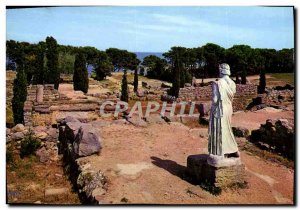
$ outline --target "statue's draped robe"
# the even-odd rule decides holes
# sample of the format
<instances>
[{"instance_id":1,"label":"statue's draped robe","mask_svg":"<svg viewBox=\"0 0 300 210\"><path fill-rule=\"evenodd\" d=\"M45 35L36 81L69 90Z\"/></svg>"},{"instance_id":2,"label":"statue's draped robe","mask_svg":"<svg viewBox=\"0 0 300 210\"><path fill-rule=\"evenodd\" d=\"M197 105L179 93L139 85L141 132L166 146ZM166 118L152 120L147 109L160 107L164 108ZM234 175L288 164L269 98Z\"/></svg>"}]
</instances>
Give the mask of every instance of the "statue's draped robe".
<instances>
[{"instance_id":1,"label":"statue's draped robe","mask_svg":"<svg viewBox=\"0 0 300 210\"><path fill-rule=\"evenodd\" d=\"M217 96L217 102L212 104L210 115L209 132L209 140L208 151L210 154L222 156L225 154L234 153L238 151L238 147L233 134L231 126L231 118L233 113L232 104L233 98L236 91L236 86L234 82L230 79L226 80L225 78L222 78L218 81L213 83L213 95Z\"/></svg>"}]
</instances>

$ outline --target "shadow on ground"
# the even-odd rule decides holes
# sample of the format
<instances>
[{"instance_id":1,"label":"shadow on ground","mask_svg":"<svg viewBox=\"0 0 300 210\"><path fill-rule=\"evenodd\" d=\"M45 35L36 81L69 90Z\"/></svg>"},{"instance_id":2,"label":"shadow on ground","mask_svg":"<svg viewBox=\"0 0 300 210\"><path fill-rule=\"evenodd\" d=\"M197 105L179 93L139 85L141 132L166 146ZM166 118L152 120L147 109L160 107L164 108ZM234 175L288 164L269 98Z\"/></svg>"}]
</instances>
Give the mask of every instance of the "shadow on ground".
<instances>
[{"instance_id":1,"label":"shadow on ground","mask_svg":"<svg viewBox=\"0 0 300 210\"><path fill-rule=\"evenodd\" d=\"M151 156L152 162L155 165L167 171L171 174L176 176L183 180L184 180L194 185L196 184L194 180L188 175L186 166L183 166L172 160L164 159L158 158L160 157Z\"/></svg>"}]
</instances>

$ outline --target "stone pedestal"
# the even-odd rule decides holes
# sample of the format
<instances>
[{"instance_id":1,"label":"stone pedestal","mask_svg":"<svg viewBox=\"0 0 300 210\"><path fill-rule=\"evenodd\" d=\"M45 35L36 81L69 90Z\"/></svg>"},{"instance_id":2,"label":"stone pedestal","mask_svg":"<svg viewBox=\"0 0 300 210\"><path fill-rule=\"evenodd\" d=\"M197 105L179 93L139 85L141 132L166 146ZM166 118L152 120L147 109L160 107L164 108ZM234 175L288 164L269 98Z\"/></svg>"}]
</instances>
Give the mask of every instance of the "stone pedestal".
<instances>
[{"instance_id":1,"label":"stone pedestal","mask_svg":"<svg viewBox=\"0 0 300 210\"><path fill-rule=\"evenodd\" d=\"M194 155L188 156L187 161L187 171L189 175L193 178L196 183L200 184L202 183L211 185L220 189L237 185L245 186L246 182L245 166L241 162L240 158L224 158L206 155L207 154L201 154L199 155Z\"/></svg>"}]
</instances>

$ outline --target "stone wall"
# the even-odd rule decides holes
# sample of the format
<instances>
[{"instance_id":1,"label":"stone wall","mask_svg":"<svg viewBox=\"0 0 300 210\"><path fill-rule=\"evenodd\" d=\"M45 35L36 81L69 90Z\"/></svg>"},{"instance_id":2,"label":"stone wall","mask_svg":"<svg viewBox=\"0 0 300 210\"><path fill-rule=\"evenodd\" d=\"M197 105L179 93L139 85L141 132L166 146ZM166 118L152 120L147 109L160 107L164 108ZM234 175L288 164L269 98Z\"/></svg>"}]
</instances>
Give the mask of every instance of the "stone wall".
<instances>
[{"instance_id":1,"label":"stone wall","mask_svg":"<svg viewBox=\"0 0 300 210\"><path fill-rule=\"evenodd\" d=\"M27 126L34 126L33 120L35 122L37 117L41 114L42 121L46 119L46 124L53 123L57 123L61 116L70 115L75 115L80 117L78 118L84 118L83 121L88 120L90 112L95 112L99 111L100 105L106 100L116 101L120 99L114 97L110 97L116 95L112 95L105 99L102 99L98 97L92 97L84 95L81 91L75 91L75 96L70 97L66 95L55 90L53 85L47 85L49 84L41 86L31 85L28 88L28 92L27 99L24 105L24 124ZM56 119L52 119L52 112L59 112L54 117ZM43 88L43 91L39 90Z\"/></svg>"},{"instance_id":2,"label":"stone wall","mask_svg":"<svg viewBox=\"0 0 300 210\"><path fill-rule=\"evenodd\" d=\"M179 96L180 100L185 101L187 101L192 100L192 101L196 100L210 99L212 94L212 89L211 85L207 85L209 86L199 87L189 87L181 88L179 92ZM236 92L235 97L239 97L252 96L256 95L257 91L257 86L252 84L247 84L243 85L241 84L237 84L236 87Z\"/></svg>"},{"instance_id":3,"label":"stone wall","mask_svg":"<svg viewBox=\"0 0 300 210\"><path fill-rule=\"evenodd\" d=\"M24 104L24 122L25 126L32 126L32 114L34 113L35 109L35 107L39 105L40 103L37 102L37 91L38 85L31 85L27 87L27 98ZM53 101L57 101L59 99L59 95L57 90L54 89L54 85L52 84L46 84L44 85L43 86L43 90L42 95L43 93L42 99L43 97L43 102L41 103L46 103L50 105Z\"/></svg>"}]
</instances>

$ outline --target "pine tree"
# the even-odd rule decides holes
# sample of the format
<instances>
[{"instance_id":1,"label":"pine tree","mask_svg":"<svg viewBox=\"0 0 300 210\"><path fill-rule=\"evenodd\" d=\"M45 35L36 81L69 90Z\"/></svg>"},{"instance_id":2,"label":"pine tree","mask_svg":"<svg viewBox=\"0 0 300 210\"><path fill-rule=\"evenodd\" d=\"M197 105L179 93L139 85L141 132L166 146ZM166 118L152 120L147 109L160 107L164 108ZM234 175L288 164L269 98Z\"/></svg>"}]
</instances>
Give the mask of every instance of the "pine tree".
<instances>
[{"instance_id":1,"label":"pine tree","mask_svg":"<svg viewBox=\"0 0 300 210\"><path fill-rule=\"evenodd\" d=\"M123 79L122 79L121 94L121 101L129 102L128 101L128 89L127 76L127 72L125 68L124 70Z\"/></svg>"},{"instance_id":2,"label":"pine tree","mask_svg":"<svg viewBox=\"0 0 300 210\"><path fill-rule=\"evenodd\" d=\"M23 112L24 106L24 102L26 101L27 93L27 82L26 75L24 71L24 53L22 49L20 49L20 52L16 61L17 63L17 75L14 81L13 92L12 106L14 121L15 124L22 123L24 122L24 110Z\"/></svg>"},{"instance_id":3,"label":"pine tree","mask_svg":"<svg viewBox=\"0 0 300 210\"><path fill-rule=\"evenodd\" d=\"M134 92L137 92L138 90L138 76L137 67L134 72Z\"/></svg>"},{"instance_id":4,"label":"pine tree","mask_svg":"<svg viewBox=\"0 0 300 210\"><path fill-rule=\"evenodd\" d=\"M89 80L88 77L88 72L86 66L86 60L84 54L80 52L76 56L74 65L73 82L73 86L74 90L79 90L85 93L89 92L88 91Z\"/></svg>"},{"instance_id":5,"label":"pine tree","mask_svg":"<svg viewBox=\"0 0 300 210\"><path fill-rule=\"evenodd\" d=\"M47 67L47 71L46 82L50 84L54 84L54 88L58 90L60 78L60 73L58 67L58 54L57 41L52 37L47 37L46 40L46 49Z\"/></svg>"},{"instance_id":6,"label":"pine tree","mask_svg":"<svg viewBox=\"0 0 300 210\"><path fill-rule=\"evenodd\" d=\"M265 69L262 69L260 73L260 76L258 90L258 94L261 94L265 92L266 84L266 82Z\"/></svg>"}]
</instances>

